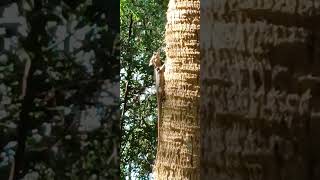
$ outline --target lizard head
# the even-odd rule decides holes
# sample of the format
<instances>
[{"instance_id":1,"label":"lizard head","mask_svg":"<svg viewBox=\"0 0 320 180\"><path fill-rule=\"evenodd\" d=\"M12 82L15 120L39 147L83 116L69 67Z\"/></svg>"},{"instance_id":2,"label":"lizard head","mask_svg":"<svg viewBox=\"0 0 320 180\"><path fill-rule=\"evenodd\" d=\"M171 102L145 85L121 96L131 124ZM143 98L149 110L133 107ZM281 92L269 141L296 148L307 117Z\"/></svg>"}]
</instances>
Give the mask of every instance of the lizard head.
<instances>
[{"instance_id":1,"label":"lizard head","mask_svg":"<svg viewBox=\"0 0 320 180\"><path fill-rule=\"evenodd\" d=\"M160 59L160 52L154 52L152 57L151 58L149 62L149 66L155 66L156 67L160 62L161 64Z\"/></svg>"}]
</instances>

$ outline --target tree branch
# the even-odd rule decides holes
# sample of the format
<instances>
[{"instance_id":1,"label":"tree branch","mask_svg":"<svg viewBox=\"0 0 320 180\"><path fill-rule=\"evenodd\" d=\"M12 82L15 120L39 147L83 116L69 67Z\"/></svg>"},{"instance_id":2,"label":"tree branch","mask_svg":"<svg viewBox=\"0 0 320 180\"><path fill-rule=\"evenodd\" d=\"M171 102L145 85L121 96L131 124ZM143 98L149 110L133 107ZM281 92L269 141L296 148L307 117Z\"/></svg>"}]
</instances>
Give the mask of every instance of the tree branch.
<instances>
[{"instance_id":1,"label":"tree branch","mask_svg":"<svg viewBox=\"0 0 320 180\"><path fill-rule=\"evenodd\" d=\"M123 126L124 114L125 114L128 100L129 83L129 81L127 81L126 84L126 86L124 98L124 102L121 115L121 131Z\"/></svg>"}]
</instances>

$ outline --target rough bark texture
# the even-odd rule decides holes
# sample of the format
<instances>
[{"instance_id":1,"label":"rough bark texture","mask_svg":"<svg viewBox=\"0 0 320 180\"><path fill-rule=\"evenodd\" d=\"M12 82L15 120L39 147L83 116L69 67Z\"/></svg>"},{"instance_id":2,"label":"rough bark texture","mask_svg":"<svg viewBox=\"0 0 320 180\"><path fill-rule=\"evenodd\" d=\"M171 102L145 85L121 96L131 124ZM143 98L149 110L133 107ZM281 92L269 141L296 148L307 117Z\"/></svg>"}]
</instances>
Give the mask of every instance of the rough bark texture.
<instances>
[{"instance_id":1,"label":"rough bark texture","mask_svg":"<svg viewBox=\"0 0 320 180\"><path fill-rule=\"evenodd\" d=\"M319 142L318 138L320 134L320 75L319 42L319 0L279 0L275 1L267 0L201 0L201 128L201 179L230 180L319 180Z\"/></svg>"},{"instance_id":2,"label":"rough bark texture","mask_svg":"<svg viewBox=\"0 0 320 180\"><path fill-rule=\"evenodd\" d=\"M198 180L200 173L199 169L200 147L200 133L199 128L200 124L199 120L200 70L199 34L200 22L200 0L170 0L167 13L166 38L166 53L165 86L165 100L162 106L162 122L160 125L160 145L154 169L155 176L157 180L168 179L183 179Z\"/></svg>"}]
</instances>

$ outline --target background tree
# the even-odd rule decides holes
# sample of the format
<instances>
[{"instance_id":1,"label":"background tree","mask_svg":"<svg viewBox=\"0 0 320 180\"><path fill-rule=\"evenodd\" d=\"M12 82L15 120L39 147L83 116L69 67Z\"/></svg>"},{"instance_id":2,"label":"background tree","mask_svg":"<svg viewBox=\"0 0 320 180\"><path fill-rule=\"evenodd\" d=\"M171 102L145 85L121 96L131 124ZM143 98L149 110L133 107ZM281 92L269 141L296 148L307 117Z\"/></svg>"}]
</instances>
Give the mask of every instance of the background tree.
<instances>
[{"instance_id":1,"label":"background tree","mask_svg":"<svg viewBox=\"0 0 320 180\"><path fill-rule=\"evenodd\" d=\"M300 0L294 3L290 1L276 1L276 3L244 1L240 3L224 0L220 1L202 0L201 5L201 104L201 126L202 138L201 179L213 179L217 180L230 179L272 180L277 179L312 180L320 179L319 162L319 74L319 27L315 22L319 21L319 6L307 0Z\"/></svg>"},{"instance_id":2,"label":"background tree","mask_svg":"<svg viewBox=\"0 0 320 180\"><path fill-rule=\"evenodd\" d=\"M156 126L156 100L153 76L153 68L148 66L151 57L154 51L163 46L165 19L165 12L168 1L150 0L121 0L121 51L121 104L122 120L121 125L122 129L121 158L121 175L122 179L134 177L140 179L149 179L154 163L156 148L156 139L157 135ZM162 53L162 59L164 59L164 54Z\"/></svg>"},{"instance_id":3,"label":"background tree","mask_svg":"<svg viewBox=\"0 0 320 180\"><path fill-rule=\"evenodd\" d=\"M9 2L1 4L0 19L1 52L0 59L0 144L1 151L0 160L0 179L8 179L9 171L13 172L14 179L26 178L35 179L113 179L118 177L119 120L119 93L118 89L119 85L119 20L115 18L118 14L117 0L109 2L94 0L66 1L62 0L46 1L23 0L17 3Z\"/></svg>"}]
</instances>

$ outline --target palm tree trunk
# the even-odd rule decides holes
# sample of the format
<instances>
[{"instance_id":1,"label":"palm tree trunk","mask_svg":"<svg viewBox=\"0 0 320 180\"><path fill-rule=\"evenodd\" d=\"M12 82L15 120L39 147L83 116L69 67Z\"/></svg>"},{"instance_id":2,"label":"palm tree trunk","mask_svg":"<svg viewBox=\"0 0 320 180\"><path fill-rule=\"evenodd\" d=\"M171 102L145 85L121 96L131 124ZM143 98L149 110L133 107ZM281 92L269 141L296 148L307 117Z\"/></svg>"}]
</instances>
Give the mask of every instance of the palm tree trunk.
<instances>
[{"instance_id":1,"label":"palm tree trunk","mask_svg":"<svg viewBox=\"0 0 320 180\"><path fill-rule=\"evenodd\" d=\"M198 180L200 174L199 165L200 152L199 109L199 97L200 91L199 87L200 79L199 75L200 64L199 41L198 37L200 25L200 0L170 0L167 13L167 21L165 38L166 42L166 57L165 82L165 99L162 106L162 121L160 125L160 132L158 152L154 169L155 178L158 180L166 179L183 179Z\"/></svg>"},{"instance_id":2,"label":"palm tree trunk","mask_svg":"<svg viewBox=\"0 0 320 180\"><path fill-rule=\"evenodd\" d=\"M201 147L201 179L220 180L226 179L249 180L312 180L319 179L319 149L320 141L315 139L320 135L319 113L320 109L320 95L319 26L316 22L320 20L316 13L320 11L316 8L317 4L308 0L281 0L277 1L251 0L238 1L234 0L202 0L201 5L201 118L201 134L202 140Z\"/></svg>"}]
</instances>

